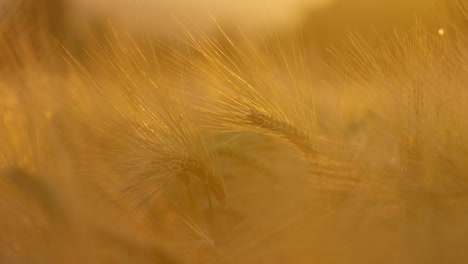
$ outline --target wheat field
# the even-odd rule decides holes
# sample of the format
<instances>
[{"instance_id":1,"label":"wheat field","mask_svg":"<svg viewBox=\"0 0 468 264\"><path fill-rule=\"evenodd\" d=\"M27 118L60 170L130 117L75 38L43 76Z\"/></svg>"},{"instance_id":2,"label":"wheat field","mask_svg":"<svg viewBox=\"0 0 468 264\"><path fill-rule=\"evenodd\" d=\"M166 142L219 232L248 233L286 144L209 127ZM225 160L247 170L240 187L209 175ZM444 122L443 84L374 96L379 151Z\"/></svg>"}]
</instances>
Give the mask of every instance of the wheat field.
<instances>
[{"instance_id":1,"label":"wheat field","mask_svg":"<svg viewBox=\"0 0 468 264\"><path fill-rule=\"evenodd\" d=\"M404 6L406 13L393 20L388 16L365 28L359 18L351 15L328 27L320 24L342 14L350 3L370 4L363 0L343 0L327 13L313 14L294 30L265 30L252 34L213 18L210 32L175 17L179 32L173 36L153 34L146 26L142 31L123 31L111 20L101 17L80 32L65 27L66 3L60 0L35 1L19 1L3 9L0 30L0 263L467 263L468 256L468 175L468 123L465 114L468 109L468 7L463 0L432 1L435 7L419 12L415 6Z\"/></svg>"}]
</instances>

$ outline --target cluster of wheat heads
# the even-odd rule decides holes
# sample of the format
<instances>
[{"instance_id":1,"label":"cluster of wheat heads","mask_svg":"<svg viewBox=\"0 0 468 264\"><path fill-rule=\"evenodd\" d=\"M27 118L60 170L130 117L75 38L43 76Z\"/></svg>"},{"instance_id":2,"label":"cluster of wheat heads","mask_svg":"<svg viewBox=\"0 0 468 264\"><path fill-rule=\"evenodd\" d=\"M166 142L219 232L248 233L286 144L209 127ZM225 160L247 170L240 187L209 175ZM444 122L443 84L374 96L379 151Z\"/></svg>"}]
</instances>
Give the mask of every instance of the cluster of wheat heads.
<instances>
[{"instance_id":1,"label":"cluster of wheat heads","mask_svg":"<svg viewBox=\"0 0 468 264\"><path fill-rule=\"evenodd\" d=\"M468 124L464 120L468 57L464 25L450 22L447 17L438 29L417 25L412 29L396 29L392 38L376 48L366 45L365 36L350 38L348 51L337 51L341 64L331 68L333 77L322 81L317 77L300 35L284 38L272 35L257 39L241 37L236 40L220 28L220 38L212 38L197 32L187 32L187 43L167 48L146 38L124 37L110 31L84 59L58 48L49 34L41 33L45 57L39 56L28 39L17 39L18 47L6 46L1 54L6 58L20 60L18 64L2 65L0 90L0 261L8 263L214 263L413 263L442 262L461 263L465 262L467 190L465 178ZM6 43L12 36L7 34L1 40ZM466 12L462 3L457 8Z\"/></svg>"}]
</instances>

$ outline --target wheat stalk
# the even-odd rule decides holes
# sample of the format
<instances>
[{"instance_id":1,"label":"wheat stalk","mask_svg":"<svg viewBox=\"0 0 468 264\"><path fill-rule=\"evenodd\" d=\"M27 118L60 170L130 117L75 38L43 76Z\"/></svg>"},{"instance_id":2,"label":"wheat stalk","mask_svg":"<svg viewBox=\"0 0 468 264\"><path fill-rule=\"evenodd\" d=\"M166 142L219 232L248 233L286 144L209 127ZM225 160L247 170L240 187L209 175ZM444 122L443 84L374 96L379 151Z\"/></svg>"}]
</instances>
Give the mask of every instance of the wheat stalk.
<instances>
[{"instance_id":1,"label":"wheat stalk","mask_svg":"<svg viewBox=\"0 0 468 264\"><path fill-rule=\"evenodd\" d=\"M208 134L202 130L196 122L197 118L188 109L184 98L180 98L169 83L158 84L149 76L145 79L139 79L140 74L128 68L123 56L119 56L119 60L112 59L115 53L106 54L104 58L98 54L91 55L98 64L103 66L110 65L108 69L87 74L90 78L84 81L91 86L81 88L84 92L72 101L77 99L75 106L91 97L93 101L105 103L96 105L87 105L82 109L71 110L77 115L87 114L81 117L85 123L91 121L91 133L97 134L97 142L103 146L97 150L101 157L107 158L116 174L122 177L124 184L123 193L135 200L146 204L155 198L167 182L177 178L184 179L188 185L188 179L193 178L200 180L222 205L226 206L226 196L222 178L215 171L215 163L216 157L210 147L210 140ZM146 67L138 61L150 60L133 46L125 48L117 46L112 46L111 50L133 52L129 59L135 58L133 67ZM111 84L102 82L98 83L93 81L99 79L110 80L112 75L120 76L118 81ZM103 115L97 116L93 111L100 108ZM108 102L109 94L113 99ZM134 54L139 54L139 58Z\"/></svg>"}]
</instances>

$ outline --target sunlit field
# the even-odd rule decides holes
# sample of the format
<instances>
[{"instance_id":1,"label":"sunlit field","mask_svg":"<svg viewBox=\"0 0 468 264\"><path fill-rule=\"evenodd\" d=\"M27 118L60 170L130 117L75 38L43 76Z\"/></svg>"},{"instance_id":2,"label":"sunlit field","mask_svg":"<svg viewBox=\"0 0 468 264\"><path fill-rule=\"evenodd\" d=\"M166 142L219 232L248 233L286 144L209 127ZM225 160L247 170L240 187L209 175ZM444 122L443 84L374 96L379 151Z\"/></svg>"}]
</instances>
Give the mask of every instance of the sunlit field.
<instances>
[{"instance_id":1,"label":"sunlit field","mask_svg":"<svg viewBox=\"0 0 468 264\"><path fill-rule=\"evenodd\" d=\"M0 263L311 263L468 263L468 108L468 6L464 0L376 0L292 1L283 7L280 2L256 1L176 1L160 0L103 2L54 0L2 0L0 8Z\"/></svg>"}]
</instances>

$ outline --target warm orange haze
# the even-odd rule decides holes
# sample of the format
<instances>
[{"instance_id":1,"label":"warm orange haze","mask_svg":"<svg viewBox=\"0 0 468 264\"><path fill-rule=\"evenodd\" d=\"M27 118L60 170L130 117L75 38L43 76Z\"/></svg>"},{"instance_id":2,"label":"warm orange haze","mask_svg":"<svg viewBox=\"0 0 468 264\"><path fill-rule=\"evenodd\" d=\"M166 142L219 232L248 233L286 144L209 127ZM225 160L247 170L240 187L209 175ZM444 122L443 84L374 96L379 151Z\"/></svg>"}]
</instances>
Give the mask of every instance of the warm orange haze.
<instances>
[{"instance_id":1,"label":"warm orange haze","mask_svg":"<svg viewBox=\"0 0 468 264\"><path fill-rule=\"evenodd\" d=\"M0 263L371 263L467 263L468 223L468 124L465 114L468 109L468 5L462 0L400 0L194 1L144 0L134 1L24 0L0 1Z\"/></svg>"}]
</instances>

